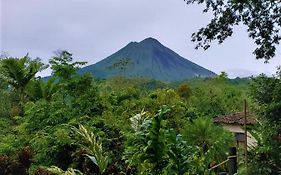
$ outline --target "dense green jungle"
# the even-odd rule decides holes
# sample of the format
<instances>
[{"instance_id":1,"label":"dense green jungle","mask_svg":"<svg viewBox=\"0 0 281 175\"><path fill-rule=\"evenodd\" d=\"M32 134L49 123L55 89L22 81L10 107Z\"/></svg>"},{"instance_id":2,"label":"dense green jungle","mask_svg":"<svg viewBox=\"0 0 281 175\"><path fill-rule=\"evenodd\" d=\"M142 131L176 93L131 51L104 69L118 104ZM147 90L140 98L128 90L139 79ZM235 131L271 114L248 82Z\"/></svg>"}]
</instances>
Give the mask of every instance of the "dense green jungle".
<instances>
[{"instance_id":1,"label":"dense green jungle","mask_svg":"<svg viewBox=\"0 0 281 175\"><path fill-rule=\"evenodd\" d=\"M52 71L52 77L47 79L37 76L39 72L47 68L39 59L32 59L27 55L20 58L10 57L0 58L0 96L1 100L0 111L0 175L56 175L67 174L71 175L116 174L150 174L209 175L226 170L226 166L221 166L216 171L209 168L225 160L228 156L228 148L234 143L232 134L212 122L214 117L243 111L244 99L248 104L248 110L256 116L258 123L248 129L258 142L256 147L248 151L248 162L247 167L242 161L238 162L238 174L273 175L281 174L281 92L280 70L273 76L260 75L256 77L229 79L226 73L222 73L213 78L195 78L180 82L163 82L142 78L127 78L120 76L107 79L99 79L87 74L77 76L76 71L86 63L73 61L72 55L67 52L63 52L50 58L49 65Z\"/></svg>"}]
</instances>

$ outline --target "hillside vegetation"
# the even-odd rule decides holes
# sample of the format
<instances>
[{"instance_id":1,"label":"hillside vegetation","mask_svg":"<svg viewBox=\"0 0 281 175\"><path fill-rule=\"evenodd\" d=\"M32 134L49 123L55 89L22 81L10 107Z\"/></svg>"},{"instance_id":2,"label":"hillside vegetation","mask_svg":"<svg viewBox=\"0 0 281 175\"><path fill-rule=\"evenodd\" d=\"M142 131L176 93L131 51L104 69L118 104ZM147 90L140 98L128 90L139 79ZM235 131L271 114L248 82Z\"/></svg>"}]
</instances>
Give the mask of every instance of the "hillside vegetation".
<instances>
[{"instance_id":1,"label":"hillside vegetation","mask_svg":"<svg viewBox=\"0 0 281 175\"><path fill-rule=\"evenodd\" d=\"M33 60L26 56L22 58L3 58L0 63L0 96L1 100L0 109L0 175L23 175L84 174L88 175L99 174L196 174L204 175L215 174L215 171L209 171L210 167L227 159L228 148L234 143L232 135L212 122L212 117L242 111L244 98L248 100L250 110L258 116L259 124L253 128L259 146L249 152L249 160L247 172L244 168L240 166L239 174L280 174L281 116L281 98L280 94L281 84L279 77L267 77L262 75L253 79L242 79L230 80L224 72L214 78L195 78L187 81L170 83L136 77L131 79L118 76L107 79L98 79L88 74L81 75L76 74L83 62L72 62L72 54L64 51L50 59L52 77L47 81L35 76L37 72L47 67L38 60ZM223 171L226 167L222 166L219 170Z\"/></svg>"}]
</instances>

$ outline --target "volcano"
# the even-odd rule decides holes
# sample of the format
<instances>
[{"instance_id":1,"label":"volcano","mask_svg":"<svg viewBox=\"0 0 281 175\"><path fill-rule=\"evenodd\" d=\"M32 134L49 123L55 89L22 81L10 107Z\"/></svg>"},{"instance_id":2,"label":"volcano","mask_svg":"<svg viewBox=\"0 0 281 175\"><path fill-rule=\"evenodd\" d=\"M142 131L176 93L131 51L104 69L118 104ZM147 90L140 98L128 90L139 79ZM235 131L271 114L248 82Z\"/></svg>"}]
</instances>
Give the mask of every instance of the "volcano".
<instances>
[{"instance_id":1,"label":"volcano","mask_svg":"<svg viewBox=\"0 0 281 175\"><path fill-rule=\"evenodd\" d=\"M217 75L215 73L196 64L182 57L170 49L164 46L157 40L153 38L147 38L140 42L131 42L121 49L115 53L100 61L95 64L87 66L79 70L78 74L90 73L99 78L109 78L115 76L136 77L140 77L158 80L163 81L180 81L196 77L212 77Z\"/></svg>"}]
</instances>

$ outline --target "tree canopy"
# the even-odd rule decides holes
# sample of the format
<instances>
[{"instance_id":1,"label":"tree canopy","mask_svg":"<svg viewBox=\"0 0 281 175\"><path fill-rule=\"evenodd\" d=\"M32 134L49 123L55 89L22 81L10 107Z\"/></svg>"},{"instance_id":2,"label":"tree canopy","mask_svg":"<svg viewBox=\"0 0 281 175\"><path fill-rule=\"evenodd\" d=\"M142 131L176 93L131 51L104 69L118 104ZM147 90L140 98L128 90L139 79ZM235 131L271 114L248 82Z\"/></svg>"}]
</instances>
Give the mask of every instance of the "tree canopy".
<instances>
[{"instance_id":1,"label":"tree canopy","mask_svg":"<svg viewBox=\"0 0 281 175\"><path fill-rule=\"evenodd\" d=\"M29 174L38 175L64 174L71 172L88 175L93 174L208 174L215 173L208 166L213 162L220 162L227 158L228 133L219 126L215 126L210 118L227 113L241 110L241 99L245 99L244 90L238 85L232 85L227 76L223 74L218 78L198 78L194 80L174 83L162 82L140 78L132 78L128 79L119 76L111 79L97 79L86 74L78 76L77 71L83 62L73 62L71 52L62 51L50 59L50 67L53 74L52 78L47 79L36 77L35 74L46 66L38 60L32 60L28 58L13 58L0 60L0 88L0 129L0 175L20 174L25 175ZM124 67L129 60L123 59L116 66ZM16 87L19 87L22 93L23 100L18 103L19 91ZM21 86L13 86L12 82L18 82ZM35 68L30 69L33 63Z\"/></svg>"},{"instance_id":2,"label":"tree canopy","mask_svg":"<svg viewBox=\"0 0 281 175\"><path fill-rule=\"evenodd\" d=\"M60 50L56 52L56 56L52 57L49 61L52 70L52 74L63 79L70 79L70 78L79 68L81 66L86 64L86 62L72 62L73 60L72 54L67 51L63 50Z\"/></svg>"},{"instance_id":3,"label":"tree canopy","mask_svg":"<svg viewBox=\"0 0 281 175\"><path fill-rule=\"evenodd\" d=\"M281 0L183 0L190 4L205 4L206 8L202 12L212 12L214 17L207 26L202 28L197 32L192 34L192 41L197 42L196 48L202 48L205 50L209 48L212 41L216 40L220 43L223 43L224 40L233 34L233 27L242 24L247 26L247 31L250 38L252 38L257 46L253 52L257 59L264 59L266 62L275 56L276 52L276 47L279 43L281 39L280 31L281 27Z\"/></svg>"},{"instance_id":4,"label":"tree canopy","mask_svg":"<svg viewBox=\"0 0 281 175\"><path fill-rule=\"evenodd\" d=\"M41 71L47 68L47 66L43 64L39 58L32 60L27 55L21 58L14 58L10 57L2 59L0 62L0 78L4 81L5 81L11 85L17 90L22 89L24 89L32 78L34 78L36 73Z\"/></svg>"}]
</instances>

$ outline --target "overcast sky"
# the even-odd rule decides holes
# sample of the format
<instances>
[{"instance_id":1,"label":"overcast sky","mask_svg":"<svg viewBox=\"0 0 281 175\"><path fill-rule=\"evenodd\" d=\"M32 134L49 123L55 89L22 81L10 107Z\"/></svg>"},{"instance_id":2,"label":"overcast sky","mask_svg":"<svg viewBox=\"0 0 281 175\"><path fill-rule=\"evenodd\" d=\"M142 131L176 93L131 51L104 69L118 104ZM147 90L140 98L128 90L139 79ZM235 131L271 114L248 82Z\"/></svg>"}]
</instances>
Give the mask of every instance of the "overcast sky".
<instances>
[{"instance_id":1,"label":"overcast sky","mask_svg":"<svg viewBox=\"0 0 281 175\"><path fill-rule=\"evenodd\" d=\"M263 73L274 74L276 70L276 66L281 64L281 45L278 46L276 56L269 64L264 64L264 60L256 60L252 53L255 46L252 40L248 38L245 27L241 26L236 28L233 37L226 40L224 44L220 45L214 43L208 51L194 50L195 44L191 42L191 34L208 23L212 16L207 14L202 14L202 6L194 5L186 5L183 0L74 0L0 0L1 21L0 24L0 45L1 51L9 54L10 56L19 57L29 53L32 58L39 57L47 63L53 52L59 49L64 49L72 52L77 61L86 61L90 64L95 63L117 51L131 41L140 41L148 37L153 37L182 56L196 63L217 73L225 70L232 77ZM50 69L40 74L45 75L50 74Z\"/></svg>"}]
</instances>

